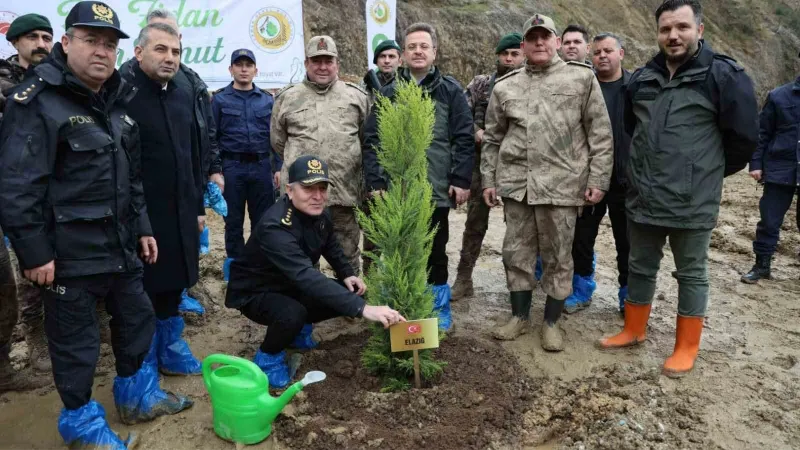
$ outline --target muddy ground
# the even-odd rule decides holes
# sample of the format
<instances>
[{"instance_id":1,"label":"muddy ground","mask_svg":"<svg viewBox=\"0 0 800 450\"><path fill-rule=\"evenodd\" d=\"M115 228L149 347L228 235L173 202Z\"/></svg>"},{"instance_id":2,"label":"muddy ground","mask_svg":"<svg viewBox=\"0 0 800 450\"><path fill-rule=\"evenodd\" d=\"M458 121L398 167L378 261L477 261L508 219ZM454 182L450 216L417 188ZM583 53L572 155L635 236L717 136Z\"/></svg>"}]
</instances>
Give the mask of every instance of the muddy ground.
<instances>
[{"instance_id":1,"label":"muddy ground","mask_svg":"<svg viewBox=\"0 0 800 450\"><path fill-rule=\"evenodd\" d=\"M457 330L437 353L449 365L433 388L396 394L379 394L379 383L361 370L357 359L365 337L363 324L337 319L317 328L324 341L319 350L305 354L301 372L316 369L328 372L328 381L308 387L277 420L273 436L253 449L378 449L661 449L698 448L709 449L800 449L800 264L795 256L800 244L793 209L786 217L781 243L773 267L774 280L752 286L739 283L739 276L752 265L751 243L758 218L757 204L761 191L743 173L726 180L721 217L713 236L710 257L711 301L700 354L695 371L678 382L660 375L660 366L673 347L678 284L670 275L674 267L668 248L663 264L647 341L639 348L610 352L596 351L593 341L620 328L622 320L617 313L615 253L608 220L604 220L598 240L597 290L591 308L563 320L567 349L561 354L545 354L540 348L537 322L532 332L511 343L499 343L489 338L488 329L509 315L500 253L504 227L500 208L492 212L490 229L475 273L476 297L453 304ZM234 449L235 445L218 439L213 432L209 399L201 378L165 378L165 387L188 394L197 402L190 411L129 428L118 422L112 401L113 356L104 345L95 383L95 396L106 408L111 426L119 432L138 431L141 449ZM212 253L202 259L203 280L198 292L209 311L206 317L192 321L185 334L198 357L218 352L252 358L265 330L223 306L224 290L220 268L224 256L221 218L212 216ZM28 393L11 393L0 396L0 448L58 448L63 446L55 425L61 405L53 386ZM465 214L462 209L451 214L450 267L453 280ZM16 365L25 365L25 343L17 342L12 353ZM544 293L536 293L532 318L543 314Z\"/></svg>"}]
</instances>

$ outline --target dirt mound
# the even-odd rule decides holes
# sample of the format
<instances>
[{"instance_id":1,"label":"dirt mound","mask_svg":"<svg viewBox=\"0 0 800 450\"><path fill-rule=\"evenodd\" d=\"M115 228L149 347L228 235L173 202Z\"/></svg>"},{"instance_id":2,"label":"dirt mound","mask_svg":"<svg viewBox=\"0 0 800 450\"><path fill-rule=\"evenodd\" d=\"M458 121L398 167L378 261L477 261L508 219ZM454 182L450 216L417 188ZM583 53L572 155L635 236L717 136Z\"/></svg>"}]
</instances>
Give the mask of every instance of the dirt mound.
<instances>
[{"instance_id":1,"label":"dirt mound","mask_svg":"<svg viewBox=\"0 0 800 450\"><path fill-rule=\"evenodd\" d=\"M282 417L276 424L278 440L293 448L321 449L340 448L366 448L375 447L397 449L433 448L442 449L486 448L493 443L518 448L523 430L523 415L527 410L535 382L495 343L460 337L446 339L437 353L437 358L447 363L444 373L432 388L390 394L380 393L379 380L366 373L360 366L360 356L367 334L344 336L332 342L323 343L320 348L306 355L302 366L308 370L319 368L332 372L324 383L306 388L307 399L296 404L296 409L287 413L290 417Z\"/></svg>"},{"instance_id":2,"label":"dirt mound","mask_svg":"<svg viewBox=\"0 0 800 450\"><path fill-rule=\"evenodd\" d=\"M339 448L440 449L490 448L513 449L541 445L558 438L566 448L623 449L708 447L702 412L693 408L687 394L667 394L659 385L659 373L639 365L617 365L600 369L588 377L569 381L528 376L510 354L495 342L471 337L456 337L445 340L437 353L439 359L447 363L444 373L432 388L391 394L379 393L380 383L361 368L359 360L366 334L343 337L321 345L320 349L306 354L303 365L306 370L321 368L329 371L329 377L324 383L310 386L276 423L276 439L292 448L321 449Z\"/></svg>"}]
</instances>

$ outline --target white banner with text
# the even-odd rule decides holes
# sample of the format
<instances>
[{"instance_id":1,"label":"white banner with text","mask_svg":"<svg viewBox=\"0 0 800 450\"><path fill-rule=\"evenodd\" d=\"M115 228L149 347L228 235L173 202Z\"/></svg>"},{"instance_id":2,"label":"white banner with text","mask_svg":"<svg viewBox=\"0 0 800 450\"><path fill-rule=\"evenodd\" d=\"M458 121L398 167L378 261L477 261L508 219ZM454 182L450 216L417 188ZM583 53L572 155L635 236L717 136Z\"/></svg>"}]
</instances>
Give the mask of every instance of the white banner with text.
<instances>
[{"instance_id":1,"label":"white banner with text","mask_svg":"<svg viewBox=\"0 0 800 450\"><path fill-rule=\"evenodd\" d=\"M249 1L225 0L109 0L105 1L119 17L122 30L132 38L120 41L117 57L117 67L134 55L134 44L140 30L145 25L148 13L155 8L166 8L176 14L181 33L183 50L181 61L195 70L212 89L221 88L232 81L229 72L230 56L236 49L247 48L254 52L259 71L254 83L263 88L279 88L287 84L301 81L305 75L302 0L271 0ZM10 24L18 16L30 13L39 13L49 18L54 30L54 42L58 42L63 34L66 15L78 0L1 0L0 5L0 57L7 58L16 53L15 48L4 38Z\"/></svg>"}]
</instances>

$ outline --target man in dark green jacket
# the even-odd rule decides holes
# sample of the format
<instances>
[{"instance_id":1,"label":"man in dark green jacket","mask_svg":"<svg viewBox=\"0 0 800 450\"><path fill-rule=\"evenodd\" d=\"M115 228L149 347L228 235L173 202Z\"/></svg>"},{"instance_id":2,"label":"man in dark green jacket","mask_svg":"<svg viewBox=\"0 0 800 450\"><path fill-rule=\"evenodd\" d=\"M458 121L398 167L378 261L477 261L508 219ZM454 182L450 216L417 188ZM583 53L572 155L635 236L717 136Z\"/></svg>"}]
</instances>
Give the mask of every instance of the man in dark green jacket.
<instances>
[{"instance_id":1,"label":"man in dark green jacket","mask_svg":"<svg viewBox=\"0 0 800 450\"><path fill-rule=\"evenodd\" d=\"M449 302L451 297L450 287L447 283L448 273L448 261L446 250L449 232L448 214L450 208L463 203L469 199L475 148L474 143L472 114L461 86L454 78L442 75L434 64L437 48L436 32L431 25L424 23L414 23L406 29L403 42L403 59L407 67L399 69L396 80L380 89L382 95L393 99L397 78L409 81L413 80L427 92L435 102L435 120L432 143L427 151L428 163L428 178L433 188L433 199L436 205L432 220L431 227L437 227L428 263L429 273L428 282L433 285L434 298L434 308L439 314L439 327L449 331L451 323ZM364 163L368 191L385 191L388 180L381 178L374 147L379 144L376 114L374 107L364 126Z\"/></svg>"},{"instance_id":2,"label":"man in dark green jacket","mask_svg":"<svg viewBox=\"0 0 800 450\"><path fill-rule=\"evenodd\" d=\"M635 73L626 93L626 131L632 134L628 172L629 187L626 198L630 232L629 291L625 306L625 325L622 332L599 342L600 348L616 348L638 344L644 340L664 245L668 237L676 266L675 277L678 281L678 317L674 352L665 362L662 373L671 377L683 376L692 369L698 352L708 298L707 258L712 229L716 226L724 176L743 170L757 146L758 110L751 80L741 67L729 57L715 53L702 41L703 27L701 6L697 0L667 0L656 11L660 52L646 66Z\"/></svg>"}]
</instances>

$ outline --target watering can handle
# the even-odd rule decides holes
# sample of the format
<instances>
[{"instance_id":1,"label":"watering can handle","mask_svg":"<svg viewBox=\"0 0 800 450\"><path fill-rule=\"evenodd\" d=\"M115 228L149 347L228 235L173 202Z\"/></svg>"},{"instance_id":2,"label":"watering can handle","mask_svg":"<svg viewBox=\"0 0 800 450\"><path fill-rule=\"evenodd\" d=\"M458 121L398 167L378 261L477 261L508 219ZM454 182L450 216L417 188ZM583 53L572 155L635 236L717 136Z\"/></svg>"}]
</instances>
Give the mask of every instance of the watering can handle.
<instances>
[{"instance_id":1,"label":"watering can handle","mask_svg":"<svg viewBox=\"0 0 800 450\"><path fill-rule=\"evenodd\" d=\"M268 389L268 384L266 375L257 365L246 359L234 356L222 354L213 354L208 356L203 360L202 369L203 379L207 389L210 389L211 371L212 364L219 364L233 366L245 371L250 372L252 379L258 383L257 389Z\"/></svg>"}]
</instances>

